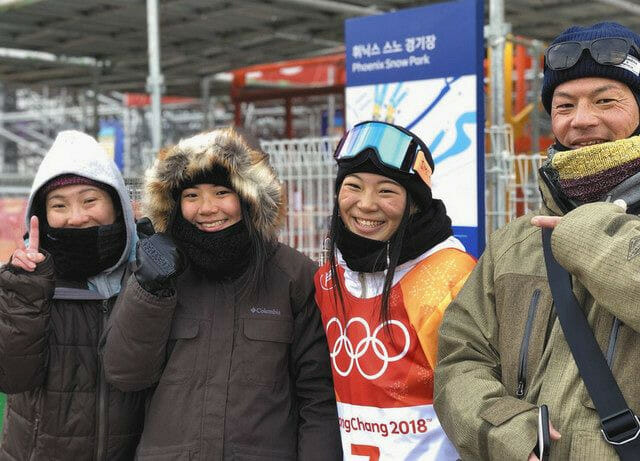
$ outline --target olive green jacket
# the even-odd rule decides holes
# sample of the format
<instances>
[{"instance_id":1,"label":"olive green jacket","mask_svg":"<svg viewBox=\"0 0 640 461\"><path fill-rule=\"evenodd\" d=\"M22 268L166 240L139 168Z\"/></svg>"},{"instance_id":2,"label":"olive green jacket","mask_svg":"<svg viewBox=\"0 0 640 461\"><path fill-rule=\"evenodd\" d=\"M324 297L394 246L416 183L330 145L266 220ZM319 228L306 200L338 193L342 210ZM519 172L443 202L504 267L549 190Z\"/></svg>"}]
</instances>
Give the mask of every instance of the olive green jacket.
<instances>
[{"instance_id":1,"label":"olive green jacket","mask_svg":"<svg viewBox=\"0 0 640 461\"><path fill-rule=\"evenodd\" d=\"M536 443L537 405L548 404L552 424L563 436L551 443L551 460L618 459L616 453L604 440L600 432L599 419L581 378L552 306L552 298L546 275L540 229L531 225L530 220L534 214L561 214L545 187L541 186L547 207L518 219L492 234L486 249L462 290L446 311L440 330L439 361L435 373L435 407L443 427L464 460L526 460ZM581 206L564 216L552 235L552 249L557 261L572 274L574 292L585 313L605 356L611 359L613 373L628 404L636 414L640 411L640 332L640 217L625 214L616 204L594 203ZM614 322L615 315L622 323Z\"/></svg>"}]
</instances>

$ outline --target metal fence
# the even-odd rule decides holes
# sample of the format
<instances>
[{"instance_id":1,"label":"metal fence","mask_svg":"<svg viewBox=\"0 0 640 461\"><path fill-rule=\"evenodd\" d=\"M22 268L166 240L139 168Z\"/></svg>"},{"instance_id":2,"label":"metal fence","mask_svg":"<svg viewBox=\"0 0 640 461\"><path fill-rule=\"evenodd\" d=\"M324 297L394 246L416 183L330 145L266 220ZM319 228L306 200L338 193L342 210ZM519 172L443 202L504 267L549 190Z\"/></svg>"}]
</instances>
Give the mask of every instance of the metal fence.
<instances>
[{"instance_id":1,"label":"metal fence","mask_svg":"<svg viewBox=\"0 0 640 461\"><path fill-rule=\"evenodd\" d=\"M324 257L325 241L329 225L329 221L333 206L334 189L334 180L336 173L336 167L332 155L339 140L337 137L326 138L310 138L294 140L262 141L260 146L269 155L270 160L285 188L288 202L288 211L285 224L280 234L280 241L297 249L316 261L323 263Z\"/></svg>"},{"instance_id":2,"label":"metal fence","mask_svg":"<svg viewBox=\"0 0 640 461\"><path fill-rule=\"evenodd\" d=\"M489 145L489 150L485 156L485 228L487 237L492 232L513 219L537 208L541 205L541 198L538 190L537 171L546 157L540 154L515 154L512 129L510 125L488 127L485 131Z\"/></svg>"},{"instance_id":3,"label":"metal fence","mask_svg":"<svg viewBox=\"0 0 640 461\"><path fill-rule=\"evenodd\" d=\"M529 155L525 154L513 155L507 159L507 167L509 172L509 180L507 188L508 198L508 221L538 208L542 205L542 201L538 186L538 170L546 158L546 155L536 154Z\"/></svg>"}]
</instances>

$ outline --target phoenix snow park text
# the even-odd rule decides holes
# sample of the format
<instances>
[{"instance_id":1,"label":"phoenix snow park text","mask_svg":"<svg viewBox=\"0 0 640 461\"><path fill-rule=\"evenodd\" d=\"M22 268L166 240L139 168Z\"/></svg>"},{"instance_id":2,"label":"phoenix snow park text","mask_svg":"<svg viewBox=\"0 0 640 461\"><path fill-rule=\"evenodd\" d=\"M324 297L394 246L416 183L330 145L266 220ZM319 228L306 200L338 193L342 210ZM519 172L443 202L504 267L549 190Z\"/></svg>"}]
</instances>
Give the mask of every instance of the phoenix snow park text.
<instances>
[{"instance_id":1,"label":"phoenix snow park text","mask_svg":"<svg viewBox=\"0 0 640 461\"><path fill-rule=\"evenodd\" d=\"M414 66L426 65L430 64L430 59L429 55L425 54L421 56L410 56L409 58L395 59L386 58L384 61L380 60L368 63L356 62L352 63L352 72L368 72L380 70L399 68Z\"/></svg>"}]
</instances>

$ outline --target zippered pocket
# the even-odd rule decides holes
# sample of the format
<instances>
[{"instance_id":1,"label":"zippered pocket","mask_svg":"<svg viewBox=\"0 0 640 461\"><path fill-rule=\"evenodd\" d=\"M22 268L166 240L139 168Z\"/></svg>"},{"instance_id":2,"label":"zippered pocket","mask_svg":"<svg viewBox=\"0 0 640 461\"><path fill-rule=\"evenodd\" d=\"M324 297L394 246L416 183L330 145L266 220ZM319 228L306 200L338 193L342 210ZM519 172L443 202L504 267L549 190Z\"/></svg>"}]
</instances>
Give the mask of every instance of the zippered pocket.
<instances>
[{"instance_id":1,"label":"zippered pocket","mask_svg":"<svg viewBox=\"0 0 640 461\"><path fill-rule=\"evenodd\" d=\"M540 289L535 289L530 302L524 333L519 355L518 366L518 373L516 393L516 397L520 398L524 397L526 385L527 361L532 328L534 323L535 317L539 302L541 291Z\"/></svg>"}]
</instances>

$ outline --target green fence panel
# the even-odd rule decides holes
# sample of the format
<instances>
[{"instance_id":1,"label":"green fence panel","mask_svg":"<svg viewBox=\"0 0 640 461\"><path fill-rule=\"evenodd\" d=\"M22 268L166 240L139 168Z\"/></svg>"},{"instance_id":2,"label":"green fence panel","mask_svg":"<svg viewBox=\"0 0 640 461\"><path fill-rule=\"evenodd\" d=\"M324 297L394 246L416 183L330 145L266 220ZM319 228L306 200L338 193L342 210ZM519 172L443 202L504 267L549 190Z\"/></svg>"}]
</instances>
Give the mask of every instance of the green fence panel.
<instances>
[{"instance_id":1,"label":"green fence panel","mask_svg":"<svg viewBox=\"0 0 640 461\"><path fill-rule=\"evenodd\" d=\"M5 395L0 393L0 432L1 434L3 424L4 414L4 409L6 400L6 396Z\"/></svg>"}]
</instances>

